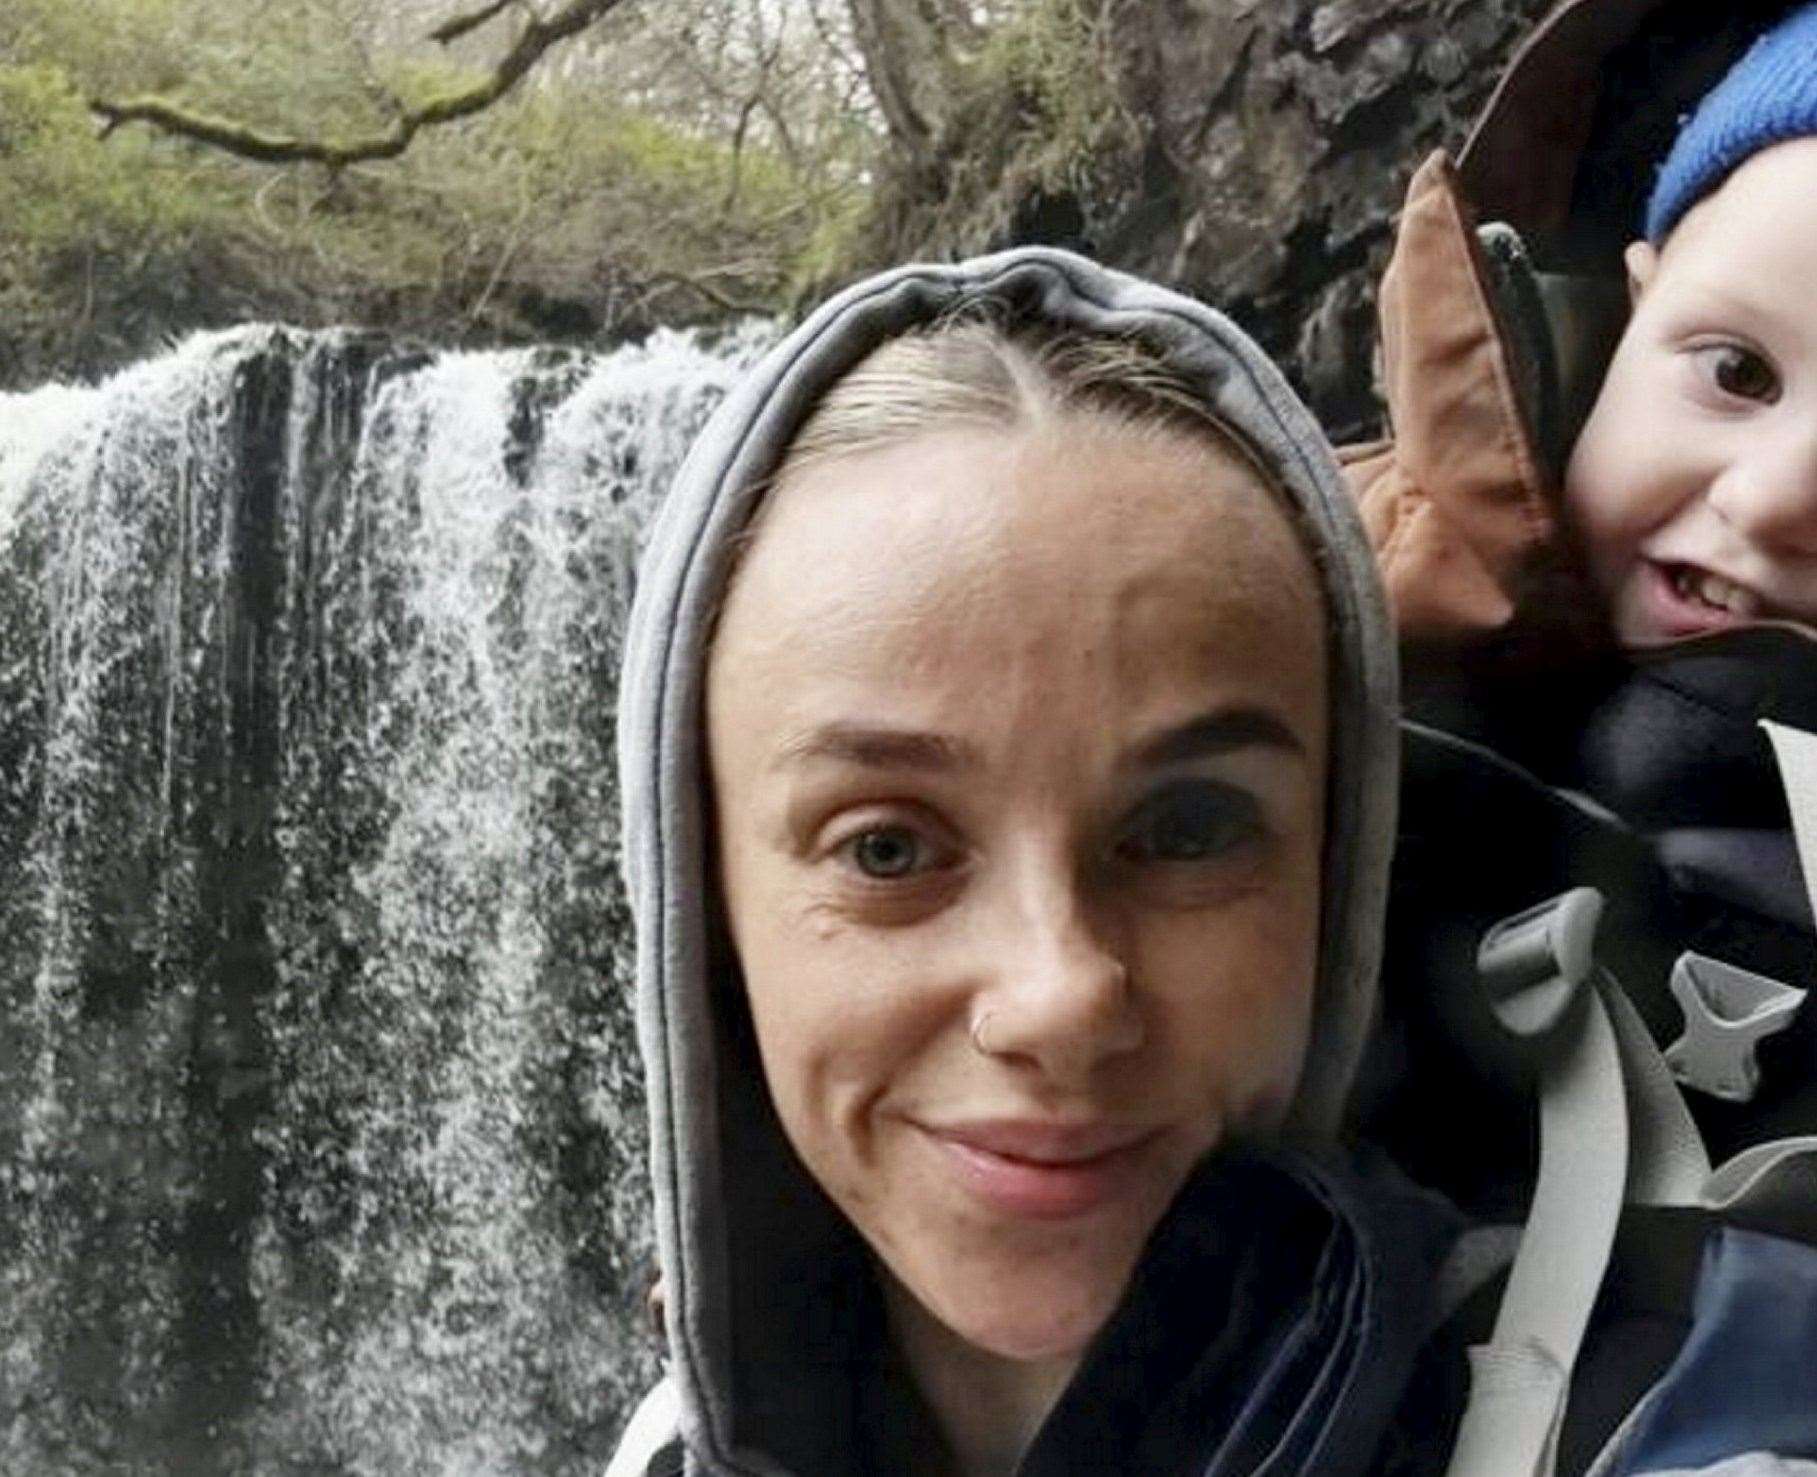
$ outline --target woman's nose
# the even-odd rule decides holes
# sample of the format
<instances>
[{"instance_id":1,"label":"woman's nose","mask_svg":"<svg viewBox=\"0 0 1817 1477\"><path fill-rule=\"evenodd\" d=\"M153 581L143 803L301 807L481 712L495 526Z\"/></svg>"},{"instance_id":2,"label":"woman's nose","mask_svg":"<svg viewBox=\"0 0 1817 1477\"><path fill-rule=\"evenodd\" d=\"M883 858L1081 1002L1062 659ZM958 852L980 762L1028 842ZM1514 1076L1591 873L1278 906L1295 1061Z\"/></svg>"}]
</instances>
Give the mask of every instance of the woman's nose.
<instances>
[{"instance_id":1,"label":"woman's nose","mask_svg":"<svg viewBox=\"0 0 1817 1477\"><path fill-rule=\"evenodd\" d=\"M1728 525L1753 543L1765 549L1817 555L1817 417L1810 417L1761 437L1710 486L1709 504Z\"/></svg>"},{"instance_id":2,"label":"woman's nose","mask_svg":"<svg viewBox=\"0 0 1817 1477\"><path fill-rule=\"evenodd\" d=\"M1081 1086L1103 1062L1138 1049L1146 1032L1122 949L1107 935L1111 932L1090 917L1076 886L1045 889L1043 896L1022 899L999 936L991 981L972 1001L970 1026L973 1044L987 1056L1029 1064L1056 1083Z\"/></svg>"}]
</instances>

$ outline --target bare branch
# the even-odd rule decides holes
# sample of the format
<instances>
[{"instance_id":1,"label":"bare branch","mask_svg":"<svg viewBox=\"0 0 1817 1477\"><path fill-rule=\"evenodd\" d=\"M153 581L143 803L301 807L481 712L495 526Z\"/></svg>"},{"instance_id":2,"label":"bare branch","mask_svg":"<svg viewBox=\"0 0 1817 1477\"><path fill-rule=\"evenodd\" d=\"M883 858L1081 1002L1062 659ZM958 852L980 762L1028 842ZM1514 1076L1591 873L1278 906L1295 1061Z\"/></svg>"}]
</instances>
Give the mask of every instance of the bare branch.
<instances>
[{"instance_id":1,"label":"bare branch","mask_svg":"<svg viewBox=\"0 0 1817 1477\"><path fill-rule=\"evenodd\" d=\"M505 10L516 4L519 0L492 0L474 11L453 17L429 33L429 38L444 46L481 27Z\"/></svg>"},{"instance_id":2,"label":"bare branch","mask_svg":"<svg viewBox=\"0 0 1817 1477\"><path fill-rule=\"evenodd\" d=\"M469 326L477 323L519 252L526 238L526 227L531 218L534 201L527 193L521 197L518 211L503 248L481 292L471 305L466 315Z\"/></svg>"},{"instance_id":3,"label":"bare branch","mask_svg":"<svg viewBox=\"0 0 1817 1477\"><path fill-rule=\"evenodd\" d=\"M271 164L314 162L338 168L355 162L395 158L404 153L419 130L482 112L510 91L552 46L588 27L618 4L621 0L573 0L548 18L532 17L489 75L467 87L403 109L386 130L349 141L271 134L155 96L116 101L91 100L90 110L103 121L102 139L127 122L144 122L172 134L192 139L246 159Z\"/></svg>"},{"instance_id":4,"label":"bare branch","mask_svg":"<svg viewBox=\"0 0 1817 1477\"><path fill-rule=\"evenodd\" d=\"M932 157L945 134L953 104L959 55L972 40L963 0L847 0L852 32L873 96L892 136L908 157L920 163Z\"/></svg>"},{"instance_id":5,"label":"bare branch","mask_svg":"<svg viewBox=\"0 0 1817 1477\"><path fill-rule=\"evenodd\" d=\"M668 271L657 271L648 276L649 292L653 294L667 288L691 291L722 311L750 315L756 315L771 311L771 305L760 299L743 299L714 286L706 279L709 274ZM736 270L728 268L711 274L718 276L736 276Z\"/></svg>"}]
</instances>

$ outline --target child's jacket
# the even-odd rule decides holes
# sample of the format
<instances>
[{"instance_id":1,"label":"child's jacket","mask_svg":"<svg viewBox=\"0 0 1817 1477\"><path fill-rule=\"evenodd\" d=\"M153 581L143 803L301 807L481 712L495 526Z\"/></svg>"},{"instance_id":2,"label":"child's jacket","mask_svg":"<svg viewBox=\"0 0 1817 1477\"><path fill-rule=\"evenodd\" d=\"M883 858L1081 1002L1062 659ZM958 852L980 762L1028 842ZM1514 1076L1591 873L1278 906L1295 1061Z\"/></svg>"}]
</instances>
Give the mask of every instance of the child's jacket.
<instances>
[{"instance_id":1,"label":"child's jacket","mask_svg":"<svg viewBox=\"0 0 1817 1477\"><path fill-rule=\"evenodd\" d=\"M1345 457L1409 652L1458 650L1519 637L1530 655L1546 661L1560 639L1578 648L1598 635L1583 613L1594 603L1559 545L1558 470L1588 411L1626 314L1620 250L1639 234L1646 195L1683 115L1769 21L1785 9L1784 0L1746 0L1720 7L1652 0L1563 0L1520 49L1455 164L1437 152L1418 170L1409 188L1392 259L1380 289L1382 371L1393 440L1350 449ZM1477 237L1480 222L1503 222L1519 237L1498 249Z\"/></svg>"}]
</instances>

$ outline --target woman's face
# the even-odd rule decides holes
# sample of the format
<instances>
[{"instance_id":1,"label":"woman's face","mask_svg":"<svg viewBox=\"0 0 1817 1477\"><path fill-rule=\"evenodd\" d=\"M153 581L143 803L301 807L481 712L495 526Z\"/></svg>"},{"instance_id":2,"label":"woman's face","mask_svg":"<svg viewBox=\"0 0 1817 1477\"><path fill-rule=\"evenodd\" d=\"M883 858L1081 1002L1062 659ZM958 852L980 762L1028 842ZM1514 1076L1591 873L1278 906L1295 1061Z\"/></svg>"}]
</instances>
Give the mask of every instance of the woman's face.
<instances>
[{"instance_id":1,"label":"woman's face","mask_svg":"<svg viewBox=\"0 0 1817 1477\"><path fill-rule=\"evenodd\" d=\"M770 1091L794 1149L893 1276L934 1319L978 1349L1019 1361L1074 1358L1108 1318L1154 1226L1197 1159L1234 1135L1270 1129L1294 1093L1308 1036L1317 947L1328 718L1324 620L1313 569L1255 471L1226 451L1176 433L1137 433L1081 419L1038 433L961 429L814 466L779 488L725 606L708 673L707 730L724 894Z\"/></svg>"}]
</instances>

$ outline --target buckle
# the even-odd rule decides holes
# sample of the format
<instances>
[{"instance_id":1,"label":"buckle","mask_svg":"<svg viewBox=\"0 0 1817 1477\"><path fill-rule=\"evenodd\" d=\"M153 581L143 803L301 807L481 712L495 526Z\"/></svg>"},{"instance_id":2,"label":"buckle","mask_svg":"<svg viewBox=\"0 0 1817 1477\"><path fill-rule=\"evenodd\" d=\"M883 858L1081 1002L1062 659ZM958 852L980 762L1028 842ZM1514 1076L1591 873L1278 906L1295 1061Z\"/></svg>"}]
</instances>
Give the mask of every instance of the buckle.
<instances>
[{"instance_id":1,"label":"buckle","mask_svg":"<svg viewBox=\"0 0 1817 1477\"><path fill-rule=\"evenodd\" d=\"M1503 1028L1516 1038L1530 1040L1548 1035L1556 1028L1593 977L1595 937L1605 903L1600 891L1581 886L1525 910L1491 927L1478 946L1477 968L1493 1012Z\"/></svg>"},{"instance_id":2,"label":"buckle","mask_svg":"<svg viewBox=\"0 0 1817 1477\"><path fill-rule=\"evenodd\" d=\"M1760 1072L1756 1051L1759 1042L1787 1028L1808 993L1765 976L1688 951L1676 960L1669 986L1684 1012L1685 1031L1663 1054L1678 1082L1730 1103L1751 1102L1760 1087Z\"/></svg>"}]
</instances>

